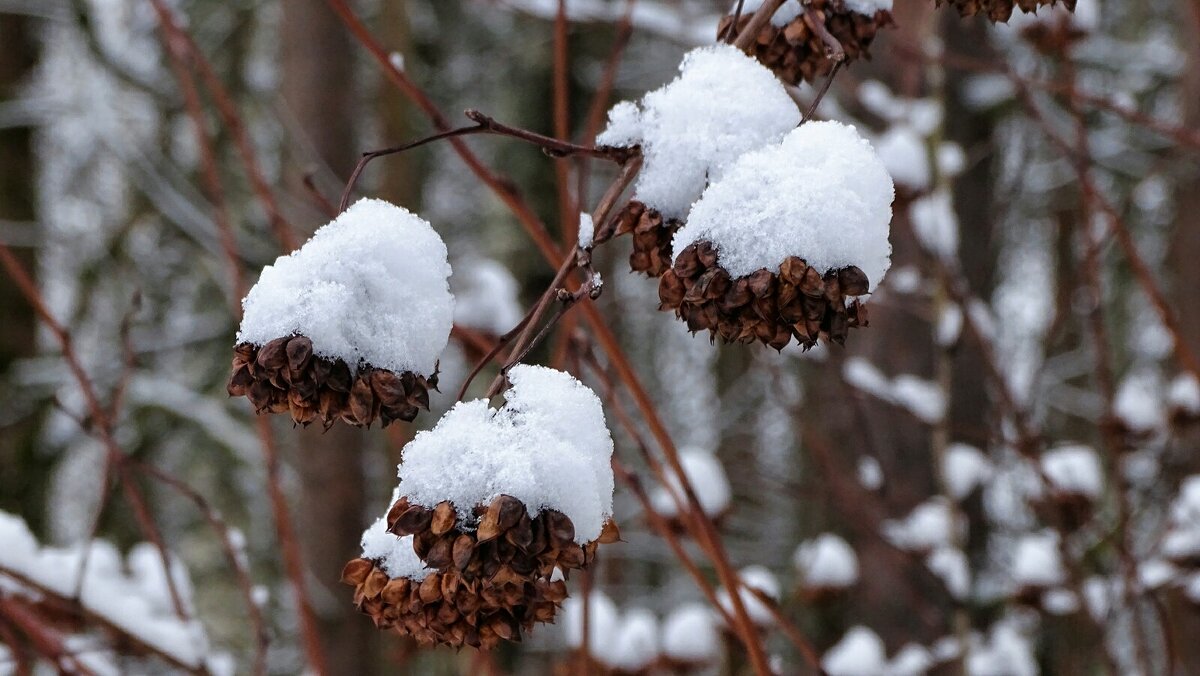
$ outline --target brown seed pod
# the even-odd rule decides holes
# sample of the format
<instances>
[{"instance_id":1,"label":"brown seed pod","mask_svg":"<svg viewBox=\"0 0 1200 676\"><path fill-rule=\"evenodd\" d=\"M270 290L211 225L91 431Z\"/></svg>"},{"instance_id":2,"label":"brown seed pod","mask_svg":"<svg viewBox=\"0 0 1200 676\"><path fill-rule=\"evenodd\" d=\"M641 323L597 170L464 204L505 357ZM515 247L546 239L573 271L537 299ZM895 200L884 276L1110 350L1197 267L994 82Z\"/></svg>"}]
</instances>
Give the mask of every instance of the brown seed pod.
<instances>
[{"instance_id":1,"label":"brown seed pod","mask_svg":"<svg viewBox=\"0 0 1200 676\"><path fill-rule=\"evenodd\" d=\"M512 496L502 495L463 514L447 501L430 508L410 503L406 497L399 498L386 515L388 531L397 536L412 536L414 551L433 572L421 581L380 580L378 562L358 558L347 564L342 581L355 587L355 603L382 628L393 628L424 643L491 648L502 640L517 640L536 623L551 622L566 595L565 581L552 579L557 568L566 578L572 570L584 568L594 560L597 544L619 541L619 532L613 523L606 524L598 540L584 545L575 542L575 525L563 513L547 509L532 518L523 502Z\"/></svg>"},{"instance_id":2,"label":"brown seed pod","mask_svg":"<svg viewBox=\"0 0 1200 676\"><path fill-rule=\"evenodd\" d=\"M879 29L894 24L890 11L880 10L871 15L856 12L847 8L844 0L808 0L805 4L809 11L801 14L783 27L768 23L761 29L753 46L752 55L785 82L794 85L804 81L812 82L829 74L835 63L816 22L820 21L826 33L840 44L846 63L862 58L870 59L869 47ZM731 15L723 18L719 25L718 36L725 36L735 18ZM748 12L738 18L737 32L743 30L753 14Z\"/></svg>"},{"instance_id":3,"label":"brown seed pod","mask_svg":"<svg viewBox=\"0 0 1200 676\"><path fill-rule=\"evenodd\" d=\"M227 391L231 397L246 396L254 406L257 413L290 413L295 423L306 426L319 419L327 429L339 420L355 426L368 426L378 419L384 427L396 420L412 421L421 409L429 410L428 388L437 386L437 373L428 378L407 372L401 374L363 364L353 375L345 361L329 359L315 355L311 340L304 336L290 336L273 340L261 346L245 343L236 346Z\"/></svg>"},{"instance_id":4,"label":"brown seed pod","mask_svg":"<svg viewBox=\"0 0 1200 676\"><path fill-rule=\"evenodd\" d=\"M1036 12L1039 7L1056 5L1060 0L936 0L937 6L950 5L956 9L960 15L966 17L981 14L987 17L991 22L1008 22L1015 8L1019 8L1024 12ZM1068 10L1075 11L1076 0L1061 0Z\"/></svg>"},{"instance_id":5,"label":"brown seed pod","mask_svg":"<svg viewBox=\"0 0 1200 676\"><path fill-rule=\"evenodd\" d=\"M680 253L673 266L662 275L659 288L660 310L676 312L692 332L707 330L713 338L719 337L726 342L750 343L758 341L780 350L794 338L806 349L815 345L820 337L843 344L850 328L867 325L866 308L855 297L868 293L869 281L861 269L853 266L821 272L809 266L800 257L788 257L777 274L763 268L748 276L733 279L719 264L716 249L707 241L690 244Z\"/></svg>"},{"instance_id":6,"label":"brown seed pod","mask_svg":"<svg viewBox=\"0 0 1200 676\"><path fill-rule=\"evenodd\" d=\"M635 272L640 272L652 277L658 277L671 266L672 238L682 224L674 220L665 220L659 212L646 206L641 202L635 200L630 202L614 216L609 227L616 236L632 234L633 250L630 256L630 267Z\"/></svg>"}]
</instances>

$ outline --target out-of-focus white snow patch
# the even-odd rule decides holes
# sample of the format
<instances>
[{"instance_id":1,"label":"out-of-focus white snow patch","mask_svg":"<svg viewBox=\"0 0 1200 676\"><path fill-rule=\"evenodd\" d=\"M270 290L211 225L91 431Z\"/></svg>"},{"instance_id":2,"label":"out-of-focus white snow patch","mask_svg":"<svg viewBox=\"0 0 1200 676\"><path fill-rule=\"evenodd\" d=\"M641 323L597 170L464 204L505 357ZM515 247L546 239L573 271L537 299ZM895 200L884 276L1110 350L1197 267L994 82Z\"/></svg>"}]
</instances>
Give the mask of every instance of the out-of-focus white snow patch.
<instances>
[{"instance_id":1,"label":"out-of-focus white snow patch","mask_svg":"<svg viewBox=\"0 0 1200 676\"><path fill-rule=\"evenodd\" d=\"M793 558L794 564L805 586L812 588L830 588L839 589L849 587L857 583L859 575L859 564L854 550L845 540L836 534L825 533L799 544Z\"/></svg>"},{"instance_id":2,"label":"out-of-focus white snow patch","mask_svg":"<svg viewBox=\"0 0 1200 676\"><path fill-rule=\"evenodd\" d=\"M927 567L942 580L946 588L953 598L960 600L965 599L969 593L971 580L969 565L965 554L958 548L947 546L942 546L930 553L926 560Z\"/></svg>"},{"instance_id":3,"label":"out-of-focus white snow patch","mask_svg":"<svg viewBox=\"0 0 1200 676\"><path fill-rule=\"evenodd\" d=\"M276 338L299 334L311 338L316 355L343 360L353 369L363 362L381 368L430 376L440 353L445 348L452 324L455 303L446 281L450 274L446 246L427 221L406 210L378 199L361 199L314 234L304 246L263 269L260 278L243 301L244 314L236 341L261 345Z\"/></svg>"},{"instance_id":4,"label":"out-of-focus white snow patch","mask_svg":"<svg viewBox=\"0 0 1200 676\"><path fill-rule=\"evenodd\" d=\"M1168 529L1160 544L1160 553L1169 560L1182 561L1200 557L1200 475L1193 475L1186 478L1181 484L1180 491L1171 504Z\"/></svg>"},{"instance_id":5,"label":"out-of-focus white snow patch","mask_svg":"<svg viewBox=\"0 0 1200 676\"><path fill-rule=\"evenodd\" d=\"M953 206L953 197L949 190L939 188L928 195L914 201L909 208L909 214L913 229L925 249L944 258L956 256L959 246L959 222Z\"/></svg>"},{"instance_id":6,"label":"out-of-focus white snow patch","mask_svg":"<svg viewBox=\"0 0 1200 676\"><path fill-rule=\"evenodd\" d=\"M879 156L895 183L916 191L923 191L929 187L932 179L929 154L925 138L908 125L900 124L891 127L873 142Z\"/></svg>"},{"instance_id":7,"label":"out-of-focus white snow patch","mask_svg":"<svg viewBox=\"0 0 1200 676\"><path fill-rule=\"evenodd\" d=\"M471 258L458 261L450 281L455 297L454 322L459 325L484 331L496 335L503 335L512 329L524 316L519 301L519 284L508 269L495 260L483 258Z\"/></svg>"},{"instance_id":8,"label":"out-of-focus white snow patch","mask_svg":"<svg viewBox=\"0 0 1200 676\"><path fill-rule=\"evenodd\" d=\"M186 665L201 667L211 652L203 626L193 618L182 619L177 615L168 580L172 581L187 614L193 614L192 587L186 569L176 557L168 556L169 565L164 569L161 552L149 542L135 545L124 558L110 542L100 540L69 547L41 547L20 516L0 511L0 570L11 572L52 593L68 599L74 597L82 568L79 601L86 610L144 643ZM36 597L39 592L15 580L5 579L6 588Z\"/></svg>"},{"instance_id":9,"label":"out-of-focus white snow patch","mask_svg":"<svg viewBox=\"0 0 1200 676\"><path fill-rule=\"evenodd\" d=\"M1014 621L1005 618L991 628L986 641L976 641L978 645L972 645L967 657L967 672L975 676L1037 676L1039 672L1030 638L1021 631Z\"/></svg>"},{"instance_id":10,"label":"out-of-focus white snow patch","mask_svg":"<svg viewBox=\"0 0 1200 676\"><path fill-rule=\"evenodd\" d=\"M832 676L885 676L888 668L886 649L883 642L875 632L865 626L855 626L845 633L840 641L828 650L822 658L822 668Z\"/></svg>"},{"instance_id":11,"label":"out-of-focus white snow patch","mask_svg":"<svg viewBox=\"0 0 1200 676\"><path fill-rule=\"evenodd\" d=\"M889 379L877 368L863 357L851 357L843 363L843 376L847 383L878 398L905 409L923 422L933 424L942 420L946 412L946 402L942 390L935 383L907 374L903 374L893 379Z\"/></svg>"},{"instance_id":12,"label":"out-of-focus white snow patch","mask_svg":"<svg viewBox=\"0 0 1200 676\"><path fill-rule=\"evenodd\" d=\"M540 366L517 365L507 373L512 386L504 395L507 403L499 409L490 408L487 399L458 403L429 431L421 432L405 447L399 471L399 493L413 503L431 508L448 499L462 515L504 493L521 500L533 516L545 509L556 509L572 519L577 543L595 541L612 510L614 479L610 464L613 445L597 395L569 374Z\"/></svg>"},{"instance_id":13,"label":"out-of-focus white snow patch","mask_svg":"<svg viewBox=\"0 0 1200 676\"><path fill-rule=\"evenodd\" d=\"M1173 379L1169 387L1167 399L1172 409L1193 416L1200 415L1200 382L1193 373L1182 373Z\"/></svg>"},{"instance_id":14,"label":"out-of-focus white snow patch","mask_svg":"<svg viewBox=\"0 0 1200 676\"><path fill-rule=\"evenodd\" d=\"M1040 461L1043 473L1050 483L1052 489L1065 493L1082 495L1094 500L1102 495L1104 487L1103 472L1099 458L1094 450L1090 446L1073 444L1059 446L1043 454Z\"/></svg>"},{"instance_id":15,"label":"out-of-focus white snow patch","mask_svg":"<svg viewBox=\"0 0 1200 676\"><path fill-rule=\"evenodd\" d=\"M620 147L641 146L645 163L635 185L635 197L670 219L682 219L710 181L720 180L729 165L745 152L777 142L801 121L799 110L779 80L765 67L733 46L722 44L695 49L683 58L679 76L672 82L644 96L639 105L624 101L610 110L608 127L596 138L597 144Z\"/></svg>"},{"instance_id":16,"label":"out-of-focus white snow patch","mask_svg":"<svg viewBox=\"0 0 1200 676\"><path fill-rule=\"evenodd\" d=\"M660 654L660 631L658 619L651 611L641 608L634 608L623 613L619 620L612 642L596 653L598 659L609 666L627 673L636 673L652 665Z\"/></svg>"},{"instance_id":17,"label":"out-of-focus white snow patch","mask_svg":"<svg viewBox=\"0 0 1200 676\"><path fill-rule=\"evenodd\" d=\"M1017 540L1014 550L1011 571L1012 580L1019 586L1028 587L1055 587L1064 583L1066 578L1059 551L1059 537L1057 533L1048 530L1043 532L1024 535Z\"/></svg>"},{"instance_id":18,"label":"out-of-focus white snow patch","mask_svg":"<svg viewBox=\"0 0 1200 676\"><path fill-rule=\"evenodd\" d=\"M1161 393L1163 389L1160 379L1153 371L1144 369L1130 372L1122 381L1119 387L1114 404L1115 413L1130 429L1140 432L1150 432L1160 429L1165 423L1165 414Z\"/></svg>"},{"instance_id":19,"label":"out-of-focus white snow patch","mask_svg":"<svg viewBox=\"0 0 1200 676\"><path fill-rule=\"evenodd\" d=\"M857 477L860 484L869 490L877 490L882 487L884 480L883 470L878 460L874 456L864 455L859 458L857 465Z\"/></svg>"},{"instance_id":20,"label":"out-of-focus white snow patch","mask_svg":"<svg viewBox=\"0 0 1200 676\"><path fill-rule=\"evenodd\" d=\"M897 547L913 552L931 552L939 548L952 546L965 525L955 514L951 504L943 497L934 497L920 504L903 520L886 520L882 526L884 536Z\"/></svg>"},{"instance_id":21,"label":"out-of-focus white snow patch","mask_svg":"<svg viewBox=\"0 0 1200 676\"><path fill-rule=\"evenodd\" d=\"M739 577L745 588L740 589L741 601L751 621L758 626L768 626L774 623L774 616L766 605L750 589L758 590L770 598L778 601L780 594L780 587L777 579L769 570L762 566L753 565L742 569L739 573ZM722 588L717 591L718 602L728 615L735 616L733 602L727 589Z\"/></svg>"},{"instance_id":22,"label":"out-of-focus white snow patch","mask_svg":"<svg viewBox=\"0 0 1200 676\"><path fill-rule=\"evenodd\" d=\"M788 256L799 256L820 272L855 265L866 274L873 288L881 282L890 264L891 247L889 237L894 191L891 178L872 146L853 127L830 121L807 123L787 134L780 143L745 153L715 179L692 208L686 224L675 235L672 252L676 255L693 242L708 240L717 248L720 263L735 279L762 269L776 271Z\"/></svg>"},{"instance_id":23,"label":"out-of-focus white snow patch","mask_svg":"<svg viewBox=\"0 0 1200 676\"><path fill-rule=\"evenodd\" d=\"M590 593L587 599L587 624L589 652L596 657L611 650L614 638L618 630L620 616L616 605L604 592L596 590ZM570 597L563 604L563 629L568 646L578 648L583 644L584 612L585 600L581 597Z\"/></svg>"},{"instance_id":24,"label":"out-of-focus white snow patch","mask_svg":"<svg viewBox=\"0 0 1200 676\"><path fill-rule=\"evenodd\" d=\"M713 610L703 603L688 603L678 607L669 614L663 624L662 649L664 655L679 662L699 664L711 664L720 658L720 638L718 630L717 618Z\"/></svg>"},{"instance_id":25,"label":"out-of-focus white snow patch","mask_svg":"<svg viewBox=\"0 0 1200 676\"><path fill-rule=\"evenodd\" d=\"M696 449L684 449L680 454L680 462L705 514L710 517L720 515L728 509L731 499L731 488L725 472L719 460L714 454ZM666 477L670 487L657 486L651 496L651 502L656 512L669 518L679 515L676 502L672 495L678 497L686 506L687 500L678 476L669 466L665 466Z\"/></svg>"},{"instance_id":26,"label":"out-of-focus white snow patch","mask_svg":"<svg viewBox=\"0 0 1200 676\"><path fill-rule=\"evenodd\" d=\"M981 450L973 446L960 443L953 443L946 448L941 469L942 477L950 497L956 500L963 500L977 487L986 482L993 474L992 464Z\"/></svg>"}]
</instances>

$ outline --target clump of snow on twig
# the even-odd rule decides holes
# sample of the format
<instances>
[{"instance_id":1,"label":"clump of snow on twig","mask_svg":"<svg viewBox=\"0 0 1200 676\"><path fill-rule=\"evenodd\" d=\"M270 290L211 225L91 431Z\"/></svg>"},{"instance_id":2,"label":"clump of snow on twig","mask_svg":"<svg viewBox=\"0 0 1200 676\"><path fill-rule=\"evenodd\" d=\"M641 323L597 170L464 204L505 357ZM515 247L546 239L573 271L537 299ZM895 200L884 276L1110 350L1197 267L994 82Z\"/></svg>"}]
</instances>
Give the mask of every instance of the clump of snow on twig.
<instances>
[{"instance_id":1,"label":"clump of snow on twig","mask_svg":"<svg viewBox=\"0 0 1200 676\"><path fill-rule=\"evenodd\" d=\"M451 501L461 514L504 493L522 501L533 516L545 508L563 512L574 524L577 543L595 541L611 512L614 480L610 464L613 446L598 396L569 374L540 366L517 365L507 373L513 387L505 393L506 405L495 410L483 399L458 403L431 430L420 433L403 450L404 461L399 468L399 490L410 502L432 508L442 501Z\"/></svg>"},{"instance_id":2,"label":"clump of snow on twig","mask_svg":"<svg viewBox=\"0 0 1200 676\"><path fill-rule=\"evenodd\" d=\"M806 587L840 589L849 587L857 583L859 575L858 559L852 547L840 536L830 533L825 533L800 544L794 554L793 561Z\"/></svg>"},{"instance_id":3,"label":"clump of snow on twig","mask_svg":"<svg viewBox=\"0 0 1200 676\"><path fill-rule=\"evenodd\" d=\"M956 500L961 500L967 497L974 489L987 481L993 473L993 468L987 457L980 449L966 444L955 443L947 446L943 457L941 470L943 481L950 497Z\"/></svg>"},{"instance_id":4,"label":"clump of snow on twig","mask_svg":"<svg viewBox=\"0 0 1200 676\"><path fill-rule=\"evenodd\" d=\"M718 251L720 264L736 279L764 268L775 272L788 256L799 256L820 272L852 265L860 267L874 287L880 283L890 265L891 247L889 237L894 189L890 175L871 146L852 126L826 121L807 123L788 133L781 142L744 154L708 187L692 209L685 226L678 231L673 242L675 256L694 241L710 240Z\"/></svg>"},{"instance_id":5,"label":"clump of snow on twig","mask_svg":"<svg viewBox=\"0 0 1200 676\"><path fill-rule=\"evenodd\" d=\"M447 282L450 272L445 245L430 224L411 212L381 200L364 199L357 202L330 223L319 229L303 247L264 268L258 281L243 301L244 315L236 341L261 345L276 338L299 334L311 338L315 354L332 359L342 359L354 369L362 362L392 371L432 375L438 356L446 346L452 323L454 304Z\"/></svg>"},{"instance_id":6,"label":"clump of snow on twig","mask_svg":"<svg viewBox=\"0 0 1200 676\"><path fill-rule=\"evenodd\" d=\"M780 81L766 68L733 46L721 44L699 48L687 54L680 65L680 74L674 81L645 95L639 104L622 101L610 111L608 127L597 138L597 144L620 147L641 146L645 162L634 187L637 198L669 219L682 219L709 182L720 178L730 163L747 151L776 142L801 121L799 110Z\"/></svg>"},{"instance_id":7,"label":"clump of snow on twig","mask_svg":"<svg viewBox=\"0 0 1200 676\"><path fill-rule=\"evenodd\" d=\"M656 660L660 653L658 620L654 613L644 608L632 608L622 613L609 597L600 591L593 591L588 598L588 638L589 652L594 659L610 668L629 673L636 673L646 668ZM583 635L584 602L582 598L571 597L563 605L564 620L563 629L567 643L572 648L581 648Z\"/></svg>"},{"instance_id":8,"label":"clump of snow on twig","mask_svg":"<svg viewBox=\"0 0 1200 676\"><path fill-rule=\"evenodd\" d=\"M1041 458L1042 471L1054 490L1064 493L1081 495L1094 500L1101 496L1104 488L1103 469L1095 450L1088 446L1072 444L1059 446L1044 453Z\"/></svg>"}]
</instances>

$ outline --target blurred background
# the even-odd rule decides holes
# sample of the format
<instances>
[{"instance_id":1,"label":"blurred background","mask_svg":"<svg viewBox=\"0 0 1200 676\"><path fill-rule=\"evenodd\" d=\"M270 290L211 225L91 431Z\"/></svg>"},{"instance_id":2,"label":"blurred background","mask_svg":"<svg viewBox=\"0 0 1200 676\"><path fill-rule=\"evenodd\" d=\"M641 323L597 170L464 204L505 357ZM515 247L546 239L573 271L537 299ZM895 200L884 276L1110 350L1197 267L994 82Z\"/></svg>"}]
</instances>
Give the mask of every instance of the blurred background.
<instances>
[{"instance_id":1,"label":"blurred background","mask_svg":"<svg viewBox=\"0 0 1200 676\"><path fill-rule=\"evenodd\" d=\"M138 645L141 626L79 615L66 580L58 613L43 612L0 553L0 673L18 673L57 649L85 673L303 673L320 653L328 673L750 673L744 652L711 615L685 616L704 596L624 482L614 498L624 543L603 547L598 565L569 587L577 600L590 586L589 657L577 654L579 610L490 656L426 648L374 628L338 580L365 527L387 508L403 443L448 408L472 364L541 295L554 273L502 196L512 186L557 243L573 244L580 205L589 210L614 176L609 167L556 161L510 138L471 137L465 143L501 179L497 193L445 143L372 162L358 189L421 213L448 242L459 309L431 413L381 432L337 426L327 433L254 418L248 402L225 395L240 296L261 268L325 222L361 152L422 137L437 130L404 83L414 83L455 126L469 107L520 127L589 144L609 106L670 81L684 52L713 40L726 0L569 1L533 0L360 0L351 8L383 51L375 56L325 0L0 0L0 241L10 254L0 290L0 545L70 554L97 537L111 543L108 585L146 594L147 623L184 623L174 643ZM1200 3L1079 0L1078 13L996 26L924 0L900 0L870 52L838 75L816 114L854 124L873 141L897 181L892 269L870 301L871 327L853 332L845 347L714 346L658 307L656 282L628 272L627 237L596 251L606 285L598 303L687 462L735 567L776 603L785 623L767 612L760 631L778 674L813 673L791 631L811 642L831 673L970 673L975 674L1200 673L1200 442L1197 355L1200 343ZM619 458L655 494L637 445L653 438L640 416L620 425L615 410L635 411L583 321L572 314L529 359L570 369L605 398ZM166 595L161 564L134 545L149 538L140 503L177 561L183 598ZM708 559L685 536L680 543L714 586L717 578ZM315 627L304 627L295 583L305 586ZM281 539L277 515L285 502L296 537ZM63 331L40 321L31 291ZM12 265L29 272L34 288L22 288Z\"/></svg>"}]
</instances>

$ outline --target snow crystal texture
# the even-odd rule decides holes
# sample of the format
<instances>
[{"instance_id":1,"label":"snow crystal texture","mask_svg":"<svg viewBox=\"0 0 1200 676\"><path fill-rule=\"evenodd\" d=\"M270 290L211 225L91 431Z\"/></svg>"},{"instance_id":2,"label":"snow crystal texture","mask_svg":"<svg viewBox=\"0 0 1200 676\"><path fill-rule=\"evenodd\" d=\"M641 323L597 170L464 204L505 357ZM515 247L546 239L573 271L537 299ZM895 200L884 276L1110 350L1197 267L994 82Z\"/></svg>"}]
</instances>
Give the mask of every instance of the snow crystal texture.
<instances>
[{"instance_id":1,"label":"snow crystal texture","mask_svg":"<svg viewBox=\"0 0 1200 676\"><path fill-rule=\"evenodd\" d=\"M421 580L434 571L426 567L414 551L412 535L399 537L387 531L386 516L377 520L363 533L361 541L362 557L380 562L382 569L391 579L402 578Z\"/></svg>"},{"instance_id":2,"label":"snow crystal texture","mask_svg":"<svg viewBox=\"0 0 1200 676\"><path fill-rule=\"evenodd\" d=\"M452 323L454 304L447 282L450 272L446 247L429 223L407 210L381 200L364 199L357 202L330 223L319 229L303 247L267 266L243 302L244 316L236 341L261 345L276 338L299 334L309 337L318 356L345 360L353 369L363 362L379 368L432 375L438 356L446 346Z\"/></svg>"},{"instance_id":3,"label":"snow crystal texture","mask_svg":"<svg viewBox=\"0 0 1200 676\"><path fill-rule=\"evenodd\" d=\"M722 44L699 48L687 54L680 65L680 75L672 82L646 95L639 105L624 101L610 110L608 127L597 139L597 144L620 147L641 146L645 162L634 189L637 198L669 219L683 219L694 201L701 195L709 180L718 180L728 165L743 153L777 142L801 121L799 110L780 81L764 66L732 46Z\"/></svg>"},{"instance_id":4,"label":"snow crystal texture","mask_svg":"<svg viewBox=\"0 0 1200 676\"><path fill-rule=\"evenodd\" d=\"M614 481L610 463L613 445L599 400L593 392L567 373L539 366L518 365L508 372L513 387L505 393L506 405L493 410L484 399L456 404L432 430L420 433L405 447L399 473L399 492L411 502L432 508L441 501L450 500L461 514L504 494L520 499L534 516L544 509L555 509L567 515L575 525L575 540L582 544L599 538L604 521L611 515Z\"/></svg>"},{"instance_id":5,"label":"snow crystal texture","mask_svg":"<svg viewBox=\"0 0 1200 676\"><path fill-rule=\"evenodd\" d=\"M691 210L687 223L674 237L674 256L694 242L706 240L715 244L721 265L736 279L764 268L775 272L788 256L798 256L822 272L855 264L868 276L873 288L879 284L890 265L889 235L894 189L890 175L870 144L852 127L831 121L806 123L788 134L781 143L744 154L707 188Z\"/></svg>"}]
</instances>

